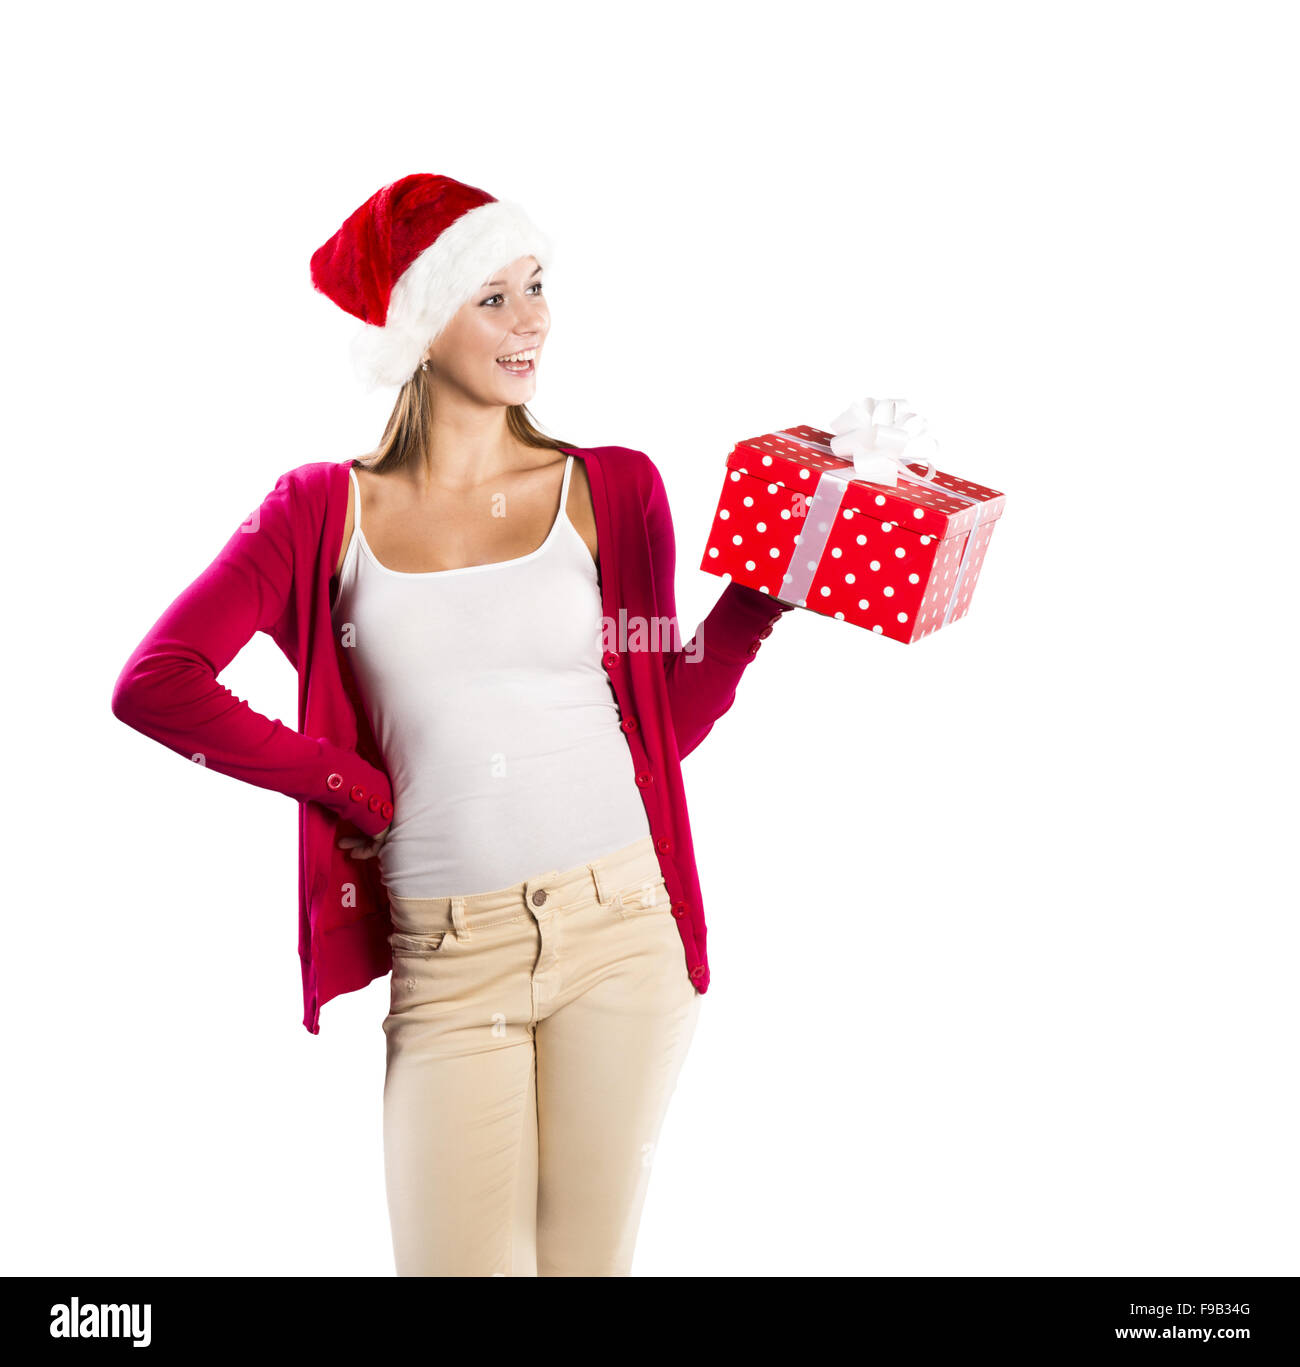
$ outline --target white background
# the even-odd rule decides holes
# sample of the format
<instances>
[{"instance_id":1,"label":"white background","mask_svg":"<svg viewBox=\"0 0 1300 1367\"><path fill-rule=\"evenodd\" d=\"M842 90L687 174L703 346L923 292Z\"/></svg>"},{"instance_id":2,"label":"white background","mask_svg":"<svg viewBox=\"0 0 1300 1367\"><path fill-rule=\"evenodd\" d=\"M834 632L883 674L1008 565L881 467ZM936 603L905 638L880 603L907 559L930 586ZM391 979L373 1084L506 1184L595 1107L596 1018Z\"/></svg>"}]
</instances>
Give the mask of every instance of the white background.
<instances>
[{"instance_id":1,"label":"white background","mask_svg":"<svg viewBox=\"0 0 1300 1367\"><path fill-rule=\"evenodd\" d=\"M710 935L712 987L660 1140L635 1274L1297 1274L1294 563L1297 490L1293 48L1278 5L658 5L490 5L63 6L11 16L6 67L7 694L3 1272L393 1274L380 1148L386 978L325 1005L319 1037L301 1026L294 803L187 762L115 721L108 706L116 675L145 631L290 466L372 450L394 393L361 394L346 355L355 324L310 287L308 256L376 188L414 170L447 173L522 203L558 244L547 287L553 323L532 412L561 441L642 448L664 472L678 534L678 614L689 632L723 587L697 567L734 442L794 422L824 425L863 394L905 396L931 422L947 469L1008 493L968 617L911 648L804 611L778 624L686 774ZM294 724L296 676L268 638L257 636L221 678L260 710Z\"/></svg>"}]
</instances>

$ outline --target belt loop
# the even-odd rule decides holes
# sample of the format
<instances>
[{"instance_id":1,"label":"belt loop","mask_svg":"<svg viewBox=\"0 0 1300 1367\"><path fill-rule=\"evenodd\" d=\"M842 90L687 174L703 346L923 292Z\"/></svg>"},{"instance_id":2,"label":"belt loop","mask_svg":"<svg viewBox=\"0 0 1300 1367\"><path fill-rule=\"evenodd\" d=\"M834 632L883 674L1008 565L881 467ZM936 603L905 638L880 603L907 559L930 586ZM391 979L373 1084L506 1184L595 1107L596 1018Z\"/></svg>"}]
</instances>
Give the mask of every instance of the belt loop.
<instances>
[{"instance_id":1,"label":"belt loop","mask_svg":"<svg viewBox=\"0 0 1300 1367\"><path fill-rule=\"evenodd\" d=\"M465 896L453 896L450 900L451 917L457 940L464 941L470 939L470 933L464 910Z\"/></svg>"},{"instance_id":2,"label":"belt loop","mask_svg":"<svg viewBox=\"0 0 1300 1367\"><path fill-rule=\"evenodd\" d=\"M598 861L590 861L587 866L591 873L595 887L597 901L603 906L606 901L605 887L602 882Z\"/></svg>"}]
</instances>

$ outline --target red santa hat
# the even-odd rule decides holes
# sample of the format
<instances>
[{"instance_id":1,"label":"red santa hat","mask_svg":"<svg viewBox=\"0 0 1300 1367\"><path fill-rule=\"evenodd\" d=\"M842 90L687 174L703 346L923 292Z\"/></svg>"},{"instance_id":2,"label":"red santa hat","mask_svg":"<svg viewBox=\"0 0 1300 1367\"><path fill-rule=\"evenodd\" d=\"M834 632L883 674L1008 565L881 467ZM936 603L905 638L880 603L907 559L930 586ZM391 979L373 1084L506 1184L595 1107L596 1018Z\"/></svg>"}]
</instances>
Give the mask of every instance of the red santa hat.
<instances>
[{"instance_id":1,"label":"red santa hat","mask_svg":"<svg viewBox=\"0 0 1300 1367\"><path fill-rule=\"evenodd\" d=\"M553 243L533 225L519 204L498 200L483 190L442 175L414 173L385 186L365 201L311 257L312 286L365 325L352 341L351 354L356 372L368 389L405 383L414 373L428 347L462 305L497 271L522 256L532 255L545 267L553 258Z\"/></svg>"}]
</instances>

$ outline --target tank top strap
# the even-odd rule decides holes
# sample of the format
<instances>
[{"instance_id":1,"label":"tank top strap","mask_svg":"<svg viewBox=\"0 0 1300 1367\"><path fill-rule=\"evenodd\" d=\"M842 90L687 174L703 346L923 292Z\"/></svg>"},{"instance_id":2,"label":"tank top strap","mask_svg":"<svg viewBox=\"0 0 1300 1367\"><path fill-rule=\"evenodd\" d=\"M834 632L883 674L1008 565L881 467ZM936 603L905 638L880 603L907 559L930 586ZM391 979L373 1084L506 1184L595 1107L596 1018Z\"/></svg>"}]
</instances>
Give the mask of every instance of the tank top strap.
<instances>
[{"instance_id":1,"label":"tank top strap","mask_svg":"<svg viewBox=\"0 0 1300 1367\"><path fill-rule=\"evenodd\" d=\"M553 537L559 541L558 552L596 579L596 567L589 547L566 508L575 456L569 454L562 486L560 507Z\"/></svg>"},{"instance_id":2,"label":"tank top strap","mask_svg":"<svg viewBox=\"0 0 1300 1367\"><path fill-rule=\"evenodd\" d=\"M361 495L360 486L355 471L355 465L349 464L349 473L354 491L353 516L353 531L354 537L361 524Z\"/></svg>"}]
</instances>

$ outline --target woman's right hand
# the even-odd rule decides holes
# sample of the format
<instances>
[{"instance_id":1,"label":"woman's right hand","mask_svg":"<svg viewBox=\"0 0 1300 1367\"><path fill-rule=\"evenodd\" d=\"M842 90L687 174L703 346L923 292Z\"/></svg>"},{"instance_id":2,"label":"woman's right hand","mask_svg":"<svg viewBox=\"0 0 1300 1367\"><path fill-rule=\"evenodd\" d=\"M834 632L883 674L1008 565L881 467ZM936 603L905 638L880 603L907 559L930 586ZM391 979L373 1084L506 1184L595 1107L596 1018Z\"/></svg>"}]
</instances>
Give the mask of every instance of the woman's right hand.
<instances>
[{"instance_id":1,"label":"woman's right hand","mask_svg":"<svg viewBox=\"0 0 1300 1367\"><path fill-rule=\"evenodd\" d=\"M386 841L394 827L391 821L377 836L361 835L343 836L337 842L340 847L348 850L351 858L362 859L374 857Z\"/></svg>"}]
</instances>

